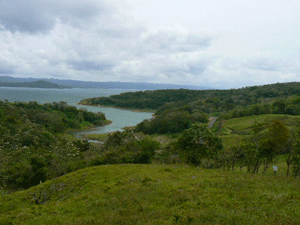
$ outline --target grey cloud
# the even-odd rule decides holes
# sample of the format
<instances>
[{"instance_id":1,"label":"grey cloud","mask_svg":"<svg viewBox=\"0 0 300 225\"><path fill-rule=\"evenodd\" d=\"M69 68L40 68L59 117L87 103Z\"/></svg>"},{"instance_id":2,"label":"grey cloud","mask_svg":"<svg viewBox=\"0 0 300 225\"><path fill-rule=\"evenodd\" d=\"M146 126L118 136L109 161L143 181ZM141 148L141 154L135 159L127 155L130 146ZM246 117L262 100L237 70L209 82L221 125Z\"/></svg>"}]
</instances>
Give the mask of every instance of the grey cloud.
<instances>
[{"instance_id":1,"label":"grey cloud","mask_svg":"<svg viewBox=\"0 0 300 225\"><path fill-rule=\"evenodd\" d=\"M207 69L208 65L206 63L200 62L197 64L195 64L189 65L189 72L193 73L194 74L201 74Z\"/></svg>"},{"instance_id":2,"label":"grey cloud","mask_svg":"<svg viewBox=\"0 0 300 225\"><path fill-rule=\"evenodd\" d=\"M136 42L139 40L136 40L139 36L142 31L142 29L138 27L131 27L117 26L119 27L112 28L100 27L96 32L104 38L108 38L125 39L131 39Z\"/></svg>"},{"instance_id":3,"label":"grey cloud","mask_svg":"<svg viewBox=\"0 0 300 225\"><path fill-rule=\"evenodd\" d=\"M28 1L20 0L0 0L0 23L7 29L13 32L17 31L24 32L33 33L40 32L44 32L52 28L55 24L57 19L67 23L74 24L79 24L79 21L91 18L96 15L103 13L106 9L105 6L97 1L89 0L84 1L72 0L63 1L53 0L43 0L45 1L35 0Z\"/></svg>"},{"instance_id":4,"label":"grey cloud","mask_svg":"<svg viewBox=\"0 0 300 225\"><path fill-rule=\"evenodd\" d=\"M245 65L247 68L259 70L272 71L276 71L280 70L281 65L279 60L263 58L254 58L256 59L251 59L246 62Z\"/></svg>"},{"instance_id":5,"label":"grey cloud","mask_svg":"<svg viewBox=\"0 0 300 225\"><path fill-rule=\"evenodd\" d=\"M163 65L162 63L159 68L160 70L161 71L167 74L201 74L205 71L208 66L209 63L204 63L204 62L200 60L195 62L188 61L184 62L185 61L181 62L179 60L177 61L163 61ZM156 63L156 67L158 65L157 61Z\"/></svg>"},{"instance_id":6,"label":"grey cloud","mask_svg":"<svg viewBox=\"0 0 300 225\"><path fill-rule=\"evenodd\" d=\"M15 71L11 68L9 68L1 67L1 64L0 66L0 74L4 75L13 74L14 74Z\"/></svg>"},{"instance_id":7,"label":"grey cloud","mask_svg":"<svg viewBox=\"0 0 300 225\"><path fill-rule=\"evenodd\" d=\"M6 29L13 31L18 31L36 32L34 31L49 29L52 25L53 21L42 12L45 10L40 11L39 7L34 6L25 1L11 0L0 0L0 21Z\"/></svg>"},{"instance_id":8,"label":"grey cloud","mask_svg":"<svg viewBox=\"0 0 300 225\"><path fill-rule=\"evenodd\" d=\"M143 38L142 43L149 46L148 51L174 52L187 52L196 51L210 46L211 42L213 38L206 36L202 36L189 33L179 29L162 28L156 31L148 32L142 35Z\"/></svg>"},{"instance_id":9,"label":"grey cloud","mask_svg":"<svg viewBox=\"0 0 300 225\"><path fill-rule=\"evenodd\" d=\"M4 75L8 75L16 73L15 72L15 66L12 65L12 63L5 62L7 61L2 59L1 58L0 56L0 74Z\"/></svg>"},{"instance_id":10,"label":"grey cloud","mask_svg":"<svg viewBox=\"0 0 300 225\"><path fill-rule=\"evenodd\" d=\"M73 69L81 71L89 71L93 70L98 71L103 71L111 69L115 66L115 64L111 62L105 61L92 61L83 60L79 61L68 61L68 65L70 65Z\"/></svg>"}]
</instances>

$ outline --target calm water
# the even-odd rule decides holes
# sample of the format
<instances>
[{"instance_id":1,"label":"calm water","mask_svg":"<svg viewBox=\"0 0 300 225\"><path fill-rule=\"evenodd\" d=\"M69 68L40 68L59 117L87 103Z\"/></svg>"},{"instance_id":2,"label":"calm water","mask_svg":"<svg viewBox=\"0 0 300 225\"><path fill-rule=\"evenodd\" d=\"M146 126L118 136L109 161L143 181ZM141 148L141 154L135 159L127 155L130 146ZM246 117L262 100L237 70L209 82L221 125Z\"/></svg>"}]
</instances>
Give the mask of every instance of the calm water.
<instances>
[{"instance_id":1,"label":"calm water","mask_svg":"<svg viewBox=\"0 0 300 225\"><path fill-rule=\"evenodd\" d=\"M64 101L71 105L75 106L78 108L84 108L89 111L96 112L103 112L108 120L114 121L109 126L100 127L93 131L89 131L89 133L103 133L121 130L121 128L128 126L133 126L139 123L145 119L148 119L152 117L152 113L133 112L129 110L124 110L109 108L102 107L82 106L75 105L83 99L87 98L104 96L108 96L125 92L128 92L128 90L111 89L82 89L78 88L74 89L46 89L24 88L10 88L0 87L0 100L5 100L6 99L11 102L18 101L23 101L27 102L32 101L36 101L42 104L51 102L55 102Z\"/></svg>"}]
</instances>

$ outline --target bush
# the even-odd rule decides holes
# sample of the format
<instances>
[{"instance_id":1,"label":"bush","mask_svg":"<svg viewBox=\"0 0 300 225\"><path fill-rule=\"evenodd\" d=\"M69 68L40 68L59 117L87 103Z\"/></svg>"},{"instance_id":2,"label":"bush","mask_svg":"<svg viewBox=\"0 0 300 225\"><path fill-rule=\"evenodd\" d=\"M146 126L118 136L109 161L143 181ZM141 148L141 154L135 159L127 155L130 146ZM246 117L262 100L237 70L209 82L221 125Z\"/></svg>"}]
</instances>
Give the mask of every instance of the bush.
<instances>
[{"instance_id":1,"label":"bush","mask_svg":"<svg viewBox=\"0 0 300 225\"><path fill-rule=\"evenodd\" d=\"M142 137L140 141L135 135L132 130L128 130L123 132L118 131L113 133L109 135L104 145L103 150L100 157L98 157L94 160L93 164L109 164L130 163L136 163L147 164L151 162L155 154L155 150L160 149L160 143L149 138L144 138Z\"/></svg>"},{"instance_id":2,"label":"bush","mask_svg":"<svg viewBox=\"0 0 300 225\"><path fill-rule=\"evenodd\" d=\"M192 127L184 131L180 137L177 142L178 148L179 146L180 155L184 158L186 162L196 166L201 164L201 160L205 158L212 160L217 160L219 151L223 148L222 140L210 131L206 124L196 123L192 125Z\"/></svg>"}]
</instances>

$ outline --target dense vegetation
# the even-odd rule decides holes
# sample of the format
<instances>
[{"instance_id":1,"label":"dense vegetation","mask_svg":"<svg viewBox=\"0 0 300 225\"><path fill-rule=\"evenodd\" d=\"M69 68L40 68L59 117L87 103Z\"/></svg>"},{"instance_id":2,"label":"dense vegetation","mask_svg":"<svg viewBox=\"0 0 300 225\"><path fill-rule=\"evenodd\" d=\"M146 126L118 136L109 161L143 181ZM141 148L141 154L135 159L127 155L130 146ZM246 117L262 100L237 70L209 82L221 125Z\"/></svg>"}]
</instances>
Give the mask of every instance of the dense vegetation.
<instances>
[{"instance_id":1,"label":"dense vegetation","mask_svg":"<svg viewBox=\"0 0 300 225\"><path fill-rule=\"evenodd\" d=\"M178 133L190 127L194 122L208 122L208 115L222 116L227 119L252 115L273 114L278 114L299 115L300 113L300 83L281 83L269 85L248 87L239 89L223 90L202 90L198 91L181 89L177 90L167 90L145 91L123 93L119 95L114 95L107 97L94 98L82 100L80 103L90 105L100 105L117 107L135 109L147 109L156 110L154 118L144 122L137 126L137 131L141 131L148 134L159 133Z\"/></svg>"},{"instance_id":2,"label":"dense vegetation","mask_svg":"<svg viewBox=\"0 0 300 225\"><path fill-rule=\"evenodd\" d=\"M200 96L198 91L182 89L176 90L168 90L143 91L135 92L130 92L122 93L118 95L114 95L107 97L103 97L86 99L81 101L80 104L94 105L111 106L123 108L136 109L157 109L167 103L172 102L188 102L195 99Z\"/></svg>"},{"instance_id":3,"label":"dense vegetation","mask_svg":"<svg viewBox=\"0 0 300 225\"><path fill-rule=\"evenodd\" d=\"M99 105L135 109L154 109L156 110L163 106L166 106L160 110L164 111L170 108L187 105L200 107L201 110L208 113L216 112L220 112L225 110L232 109L237 106L245 106L260 103L266 103L278 98L285 98L300 93L300 83L295 82L291 83L280 83L261 86L245 87L247 88L224 90L186 90L188 89L144 91L123 93L119 95L114 95L107 97L92 98L83 100L79 103L90 105Z\"/></svg>"},{"instance_id":4,"label":"dense vegetation","mask_svg":"<svg viewBox=\"0 0 300 225\"><path fill-rule=\"evenodd\" d=\"M197 122L206 123L208 122L208 118L207 114L198 111L196 112L191 113L187 111L183 111L179 110L181 111L168 111L164 113L149 120L145 120L136 126L136 131L138 132L142 132L146 134L152 134L156 133L163 134L169 134L182 132L184 130L189 128L192 124Z\"/></svg>"},{"instance_id":5,"label":"dense vegetation","mask_svg":"<svg viewBox=\"0 0 300 225\"><path fill-rule=\"evenodd\" d=\"M86 140L81 140L70 137L63 133L71 129L79 129L94 126L100 126L108 123L103 113L94 113L68 105L64 102L55 103L48 103L41 105L36 102L17 102L13 103L0 101L0 188L7 190L12 190L26 188L33 186L45 181L88 166L107 164L130 163L151 163L156 149L159 149L159 143L142 135L135 136L132 130L128 130L124 132L116 132L108 136L104 144L92 144Z\"/></svg>"},{"instance_id":6,"label":"dense vegetation","mask_svg":"<svg viewBox=\"0 0 300 225\"><path fill-rule=\"evenodd\" d=\"M108 122L105 118L104 114L100 113L95 114L72 106L68 106L65 102L51 103L40 105L35 102L23 103L25 102L18 102L12 103L0 101L0 187L10 189L19 188L26 188L44 181L47 179L53 178L82 167L75 159L83 156L84 147L78 144L82 143L89 147L89 143L85 143L79 140L74 142L65 137L62 132L72 129L79 129L90 126L102 125Z\"/></svg>"}]
</instances>

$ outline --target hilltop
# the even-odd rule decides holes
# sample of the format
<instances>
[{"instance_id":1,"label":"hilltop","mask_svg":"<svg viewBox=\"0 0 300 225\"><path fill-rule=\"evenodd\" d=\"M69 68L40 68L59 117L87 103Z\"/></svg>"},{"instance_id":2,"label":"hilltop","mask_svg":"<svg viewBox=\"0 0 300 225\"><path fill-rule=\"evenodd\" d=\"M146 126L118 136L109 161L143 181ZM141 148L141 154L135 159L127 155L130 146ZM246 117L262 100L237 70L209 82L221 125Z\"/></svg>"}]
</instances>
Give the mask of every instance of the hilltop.
<instances>
[{"instance_id":1,"label":"hilltop","mask_svg":"<svg viewBox=\"0 0 300 225\"><path fill-rule=\"evenodd\" d=\"M231 173L220 170L210 170L178 165L108 165L87 168L44 183L24 191L0 196L0 224L118 224L300 224L299 216L300 210L298 203L300 199L298 188L300 183L299 179L258 175L254 176L247 174Z\"/></svg>"}]
</instances>

